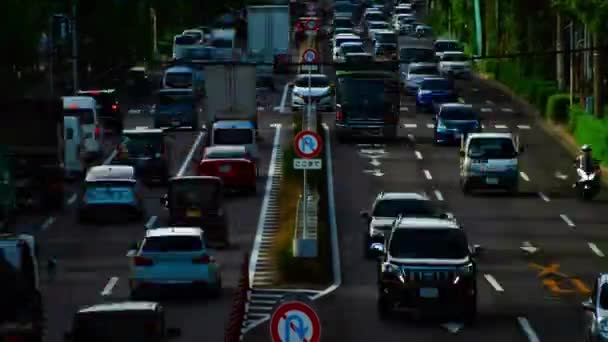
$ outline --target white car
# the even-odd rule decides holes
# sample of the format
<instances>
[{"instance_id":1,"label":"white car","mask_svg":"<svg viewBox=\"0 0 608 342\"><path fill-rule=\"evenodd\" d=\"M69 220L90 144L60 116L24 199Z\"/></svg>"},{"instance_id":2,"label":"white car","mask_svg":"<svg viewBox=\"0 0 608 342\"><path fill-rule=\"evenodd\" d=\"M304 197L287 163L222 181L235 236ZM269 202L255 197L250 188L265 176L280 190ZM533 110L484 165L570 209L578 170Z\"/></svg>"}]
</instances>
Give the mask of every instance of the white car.
<instances>
[{"instance_id":1,"label":"white car","mask_svg":"<svg viewBox=\"0 0 608 342\"><path fill-rule=\"evenodd\" d=\"M393 17L392 26L395 31L400 31L402 25L409 22L413 22L416 20L414 16L410 14L398 14Z\"/></svg>"},{"instance_id":2,"label":"white car","mask_svg":"<svg viewBox=\"0 0 608 342\"><path fill-rule=\"evenodd\" d=\"M221 294L222 284L220 266L209 252L203 230L197 227L161 227L147 230L143 241L132 246L128 253L130 273L129 278L129 285L132 297L137 297L147 290L154 290L169 286L190 286L203 288L215 296Z\"/></svg>"},{"instance_id":3,"label":"white car","mask_svg":"<svg viewBox=\"0 0 608 342\"><path fill-rule=\"evenodd\" d=\"M399 4L395 9L395 14L414 14L414 11L411 4Z\"/></svg>"},{"instance_id":4,"label":"white car","mask_svg":"<svg viewBox=\"0 0 608 342\"><path fill-rule=\"evenodd\" d=\"M459 52L447 51L441 57L439 64L439 71L442 76L446 76L451 75L455 77L461 77L469 79L471 76L471 61L463 52Z\"/></svg>"},{"instance_id":5,"label":"white car","mask_svg":"<svg viewBox=\"0 0 608 342\"><path fill-rule=\"evenodd\" d=\"M340 45L337 51L337 54L333 57L334 63L340 63L344 62L347 54L352 53L366 53L363 42L348 42Z\"/></svg>"},{"instance_id":6,"label":"white car","mask_svg":"<svg viewBox=\"0 0 608 342\"><path fill-rule=\"evenodd\" d=\"M372 40L375 32L382 31L390 30L391 28L389 23L384 21L369 21L367 25L368 35L370 40Z\"/></svg>"},{"instance_id":7,"label":"white car","mask_svg":"<svg viewBox=\"0 0 608 342\"><path fill-rule=\"evenodd\" d=\"M292 92L292 110L295 111L302 108L311 101L311 102L316 103L318 109L321 110L331 111L334 107L334 98L329 79L326 75L322 74L299 74L296 78Z\"/></svg>"},{"instance_id":8,"label":"white car","mask_svg":"<svg viewBox=\"0 0 608 342\"><path fill-rule=\"evenodd\" d=\"M335 35L333 39L333 43L332 56L336 56L338 54L338 50L340 46L344 43L351 42L362 42L361 38L358 36L354 34L337 34L339 35Z\"/></svg>"},{"instance_id":9,"label":"white car","mask_svg":"<svg viewBox=\"0 0 608 342\"><path fill-rule=\"evenodd\" d=\"M408 95L415 95L418 91L420 85L422 81L426 78L439 76L437 63L410 63L407 74L405 76L405 84L406 90Z\"/></svg>"},{"instance_id":10,"label":"white car","mask_svg":"<svg viewBox=\"0 0 608 342\"><path fill-rule=\"evenodd\" d=\"M438 39L434 42L433 47L436 51L436 55L439 59L446 51L462 52L463 50L458 40L452 39Z\"/></svg>"}]
</instances>

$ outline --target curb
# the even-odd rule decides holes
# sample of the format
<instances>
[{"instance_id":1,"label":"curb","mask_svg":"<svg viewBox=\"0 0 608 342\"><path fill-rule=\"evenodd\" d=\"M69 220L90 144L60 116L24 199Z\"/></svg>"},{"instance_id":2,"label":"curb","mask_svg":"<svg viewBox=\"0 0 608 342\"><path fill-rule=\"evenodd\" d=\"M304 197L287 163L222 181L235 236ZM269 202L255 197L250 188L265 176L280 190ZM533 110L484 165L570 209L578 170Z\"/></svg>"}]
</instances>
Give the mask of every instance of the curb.
<instances>
[{"instance_id":1,"label":"curb","mask_svg":"<svg viewBox=\"0 0 608 342\"><path fill-rule=\"evenodd\" d=\"M507 94L511 99L511 100L524 109L523 113L535 119L535 121L543 131L555 139L574 159L578 153L579 149L579 146L576 142L574 137L561 125L553 123L543 118L539 110L518 95L511 89L497 80L491 79L479 74L474 74L474 78L481 82L487 83L492 87ZM608 174L608 166L599 165L603 175L604 174ZM601 180L604 185L608 187L608 179L602 176Z\"/></svg>"}]
</instances>

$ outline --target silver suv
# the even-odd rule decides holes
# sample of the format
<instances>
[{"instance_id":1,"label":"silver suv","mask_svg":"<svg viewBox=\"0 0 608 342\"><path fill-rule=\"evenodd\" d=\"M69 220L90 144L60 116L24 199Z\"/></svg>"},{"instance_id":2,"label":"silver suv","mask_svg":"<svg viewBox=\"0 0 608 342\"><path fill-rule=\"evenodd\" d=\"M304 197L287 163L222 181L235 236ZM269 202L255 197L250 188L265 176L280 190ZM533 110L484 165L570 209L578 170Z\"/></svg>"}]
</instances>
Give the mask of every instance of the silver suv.
<instances>
[{"instance_id":1,"label":"silver suv","mask_svg":"<svg viewBox=\"0 0 608 342\"><path fill-rule=\"evenodd\" d=\"M608 341L608 273L601 273L594 282L593 290L589 299L582 303L584 310L584 342L603 342Z\"/></svg>"}]
</instances>

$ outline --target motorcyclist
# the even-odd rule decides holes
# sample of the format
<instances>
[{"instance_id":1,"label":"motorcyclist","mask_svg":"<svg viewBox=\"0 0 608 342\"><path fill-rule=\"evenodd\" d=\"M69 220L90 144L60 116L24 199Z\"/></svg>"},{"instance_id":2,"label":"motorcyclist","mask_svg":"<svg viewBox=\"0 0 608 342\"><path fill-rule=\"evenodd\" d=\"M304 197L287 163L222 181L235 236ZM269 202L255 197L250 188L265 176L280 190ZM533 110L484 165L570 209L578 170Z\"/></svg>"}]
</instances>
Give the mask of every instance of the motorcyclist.
<instances>
[{"instance_id":1,"label":"motorcyclist","mask_svg":"<svg viewBox=\"0 0 608 342\"><path fill-rule=\"evenodd\" d=\"M581 169L587 173L592 172L594 167L593 162L592 153L592 149L590 145L585 144L581 147L581 151L579 155L577 156L576 161L576 167Z\"/></svg>"}]
</instances>

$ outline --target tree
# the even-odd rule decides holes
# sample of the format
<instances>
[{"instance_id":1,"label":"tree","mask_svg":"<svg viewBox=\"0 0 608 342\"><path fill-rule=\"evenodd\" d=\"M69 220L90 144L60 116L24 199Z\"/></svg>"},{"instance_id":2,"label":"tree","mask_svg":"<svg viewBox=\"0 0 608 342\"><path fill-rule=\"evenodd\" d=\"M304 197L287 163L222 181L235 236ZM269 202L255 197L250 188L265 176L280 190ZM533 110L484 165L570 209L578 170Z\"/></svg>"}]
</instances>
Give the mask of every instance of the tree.
<instances>
[{"instance_id":1,"label":"tree","mask_svg":"<svg viewBox=\"0 0 608 342\"><path fill-rule=\"evenodd\" d=\"M601 49L600 48L603 44L603 38L602 34L608 27L608 1L604 0L554 0L554 5L560 9L569 13L588 26L589 30L591 31L594 49L593 54L593 83L594 113L598 116L603 116L603 106L604 102L603 95L603 77Z\"/></svg>"}]
</instances>

